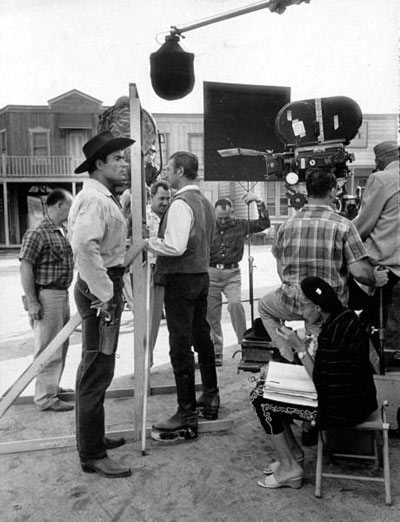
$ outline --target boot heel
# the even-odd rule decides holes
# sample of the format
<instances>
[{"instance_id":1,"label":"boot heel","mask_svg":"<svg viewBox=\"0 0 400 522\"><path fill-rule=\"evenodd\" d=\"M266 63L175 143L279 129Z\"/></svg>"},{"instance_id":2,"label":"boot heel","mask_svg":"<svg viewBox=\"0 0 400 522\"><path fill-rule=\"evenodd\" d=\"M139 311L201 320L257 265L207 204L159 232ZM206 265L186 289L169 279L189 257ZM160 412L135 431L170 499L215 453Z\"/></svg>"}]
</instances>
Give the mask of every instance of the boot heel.
<instances>
[{"instance_id":1,"label":"boot heel","mask_svg":"<svg viewBox=\"0 0 400 522\"><path fill-rule=\"evenodd\" d=\"M303 478L301 477L299 478L297 478L289 480L286 483L287 486L294 489L298 489L302 487Z\"/></svg>"},{"instance_id":2,"label":"boot heel","mask_svg":"<svg viewBox=\"0 0 400 522\"><path fill-rule=\"evenodd\" d=\"M84 464L81 464L81 466L82 470L86 473L96 473L94 469Z\"/></svg>"}]
</instances>

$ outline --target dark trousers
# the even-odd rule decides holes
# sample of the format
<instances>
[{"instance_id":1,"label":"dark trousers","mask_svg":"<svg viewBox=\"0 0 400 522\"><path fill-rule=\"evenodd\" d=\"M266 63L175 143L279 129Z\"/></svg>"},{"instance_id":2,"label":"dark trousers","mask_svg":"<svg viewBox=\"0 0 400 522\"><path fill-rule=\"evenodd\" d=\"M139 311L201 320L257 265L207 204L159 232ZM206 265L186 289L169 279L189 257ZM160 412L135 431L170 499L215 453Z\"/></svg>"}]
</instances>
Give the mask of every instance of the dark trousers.
<instances>
[{"instance_id":1,"label":"dark trousers","mask_svg":"<svg viewBox=\"0 0 400 522\"><path fill-rule=\"evenodd\" d=\"M114 283L113 303L115 307L115 314L112 323L108 323L101 317L97 317L95 309L90 308L94 297L89 291L87 284L79 276L74 291L75 299L78 310L82 318L82 354L76 377L76 433L78 453L82 462L93 459L100 459L106 456L104 445L105 426L104 421L104 403L105 393L113 378L115 365L115 353L117 349L121 315L123 309L122 288L123 284L121 270L117 270L115 274L112 270L107 273Z\"/></svg>"},{"instance_id":2,"label":"dark trousers","mask_svg":"<svg viewBox=\"0 0 400 522\"><path fill-rule=\"evenodd\" d=\"M210 328L206 319L207 309L207 299L209 283L208 273L201 273L197 274L168 274L166 278L165 295L164 299L167 324L169 332L170 357L177 384L182 375L187 377L194 386L190 386L190 395L185 402L190 405L191 409L195 410L194 383L194 356L191 347L197 352L199 364L208 368L208 375L212 383L213 387L217 388L214 347L210 335ZM179 389L178 391L178 404L179 402Z\"/></svg>"}]
</instances>

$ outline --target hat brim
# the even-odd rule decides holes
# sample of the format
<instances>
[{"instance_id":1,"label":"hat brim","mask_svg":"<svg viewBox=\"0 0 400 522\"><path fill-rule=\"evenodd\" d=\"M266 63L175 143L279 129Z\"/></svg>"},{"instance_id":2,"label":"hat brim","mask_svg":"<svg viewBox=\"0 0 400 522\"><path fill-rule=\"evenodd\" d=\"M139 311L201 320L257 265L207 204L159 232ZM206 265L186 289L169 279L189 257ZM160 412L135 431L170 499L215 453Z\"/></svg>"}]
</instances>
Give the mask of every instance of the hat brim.
<instances>
[{"instance_id":1,"label":"hat brim","mask_svg":"<svg viewBox=\"0 0 400 522\"><path fill-rule=\"evenodd\" d=\"M86 160L75 169L74 172L75 174L79 174L87 171L96 159L100 156L109 154L117 150L123 150L135 143L135 141L129 138L119 137L111 140L106 143L101 147L90 157L86 158Z\"/></svg>"}]
</instances>

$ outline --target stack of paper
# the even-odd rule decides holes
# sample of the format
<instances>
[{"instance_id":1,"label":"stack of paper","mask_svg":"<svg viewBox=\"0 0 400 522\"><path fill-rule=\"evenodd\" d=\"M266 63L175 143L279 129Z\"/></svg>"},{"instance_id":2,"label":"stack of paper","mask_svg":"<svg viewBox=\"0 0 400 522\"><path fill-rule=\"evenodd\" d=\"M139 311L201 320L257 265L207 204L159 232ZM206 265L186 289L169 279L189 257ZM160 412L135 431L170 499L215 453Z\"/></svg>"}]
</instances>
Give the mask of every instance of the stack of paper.
<instances>
[{"instance_id":1,"label":"stack of paper","mask_svg":"<svg viewBox=\"0 0 400 522\"><path fill-rule=\"evenodd\" d=\"M267 375L264 386L263 393L264 398L286 403L304 405L317 407L317 393L313 382L303 365L297 365L281 363L271 361L269 363Z\"/></svg>"}]
</instances>

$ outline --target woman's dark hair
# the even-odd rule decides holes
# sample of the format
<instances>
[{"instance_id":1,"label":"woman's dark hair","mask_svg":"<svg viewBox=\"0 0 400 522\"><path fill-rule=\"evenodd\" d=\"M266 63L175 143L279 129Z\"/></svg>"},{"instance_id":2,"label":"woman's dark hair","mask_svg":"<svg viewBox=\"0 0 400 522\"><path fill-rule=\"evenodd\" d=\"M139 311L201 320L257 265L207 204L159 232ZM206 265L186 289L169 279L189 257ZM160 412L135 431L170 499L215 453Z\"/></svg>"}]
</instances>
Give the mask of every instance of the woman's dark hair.
<instances>
[{"instance_id":1,"label":"woman's dark hair","mask_svg":"<svg viewBox=\"0 0 400 522\"><path fill-rule=\"evenodd\" d=\"M330 313L338 313L342 311L344 307L333 288L324 280L315 276L307 277L301 281L300 286L306 298L316 305L320 306L323 311Z\"/></svg>"}]
</instances>

